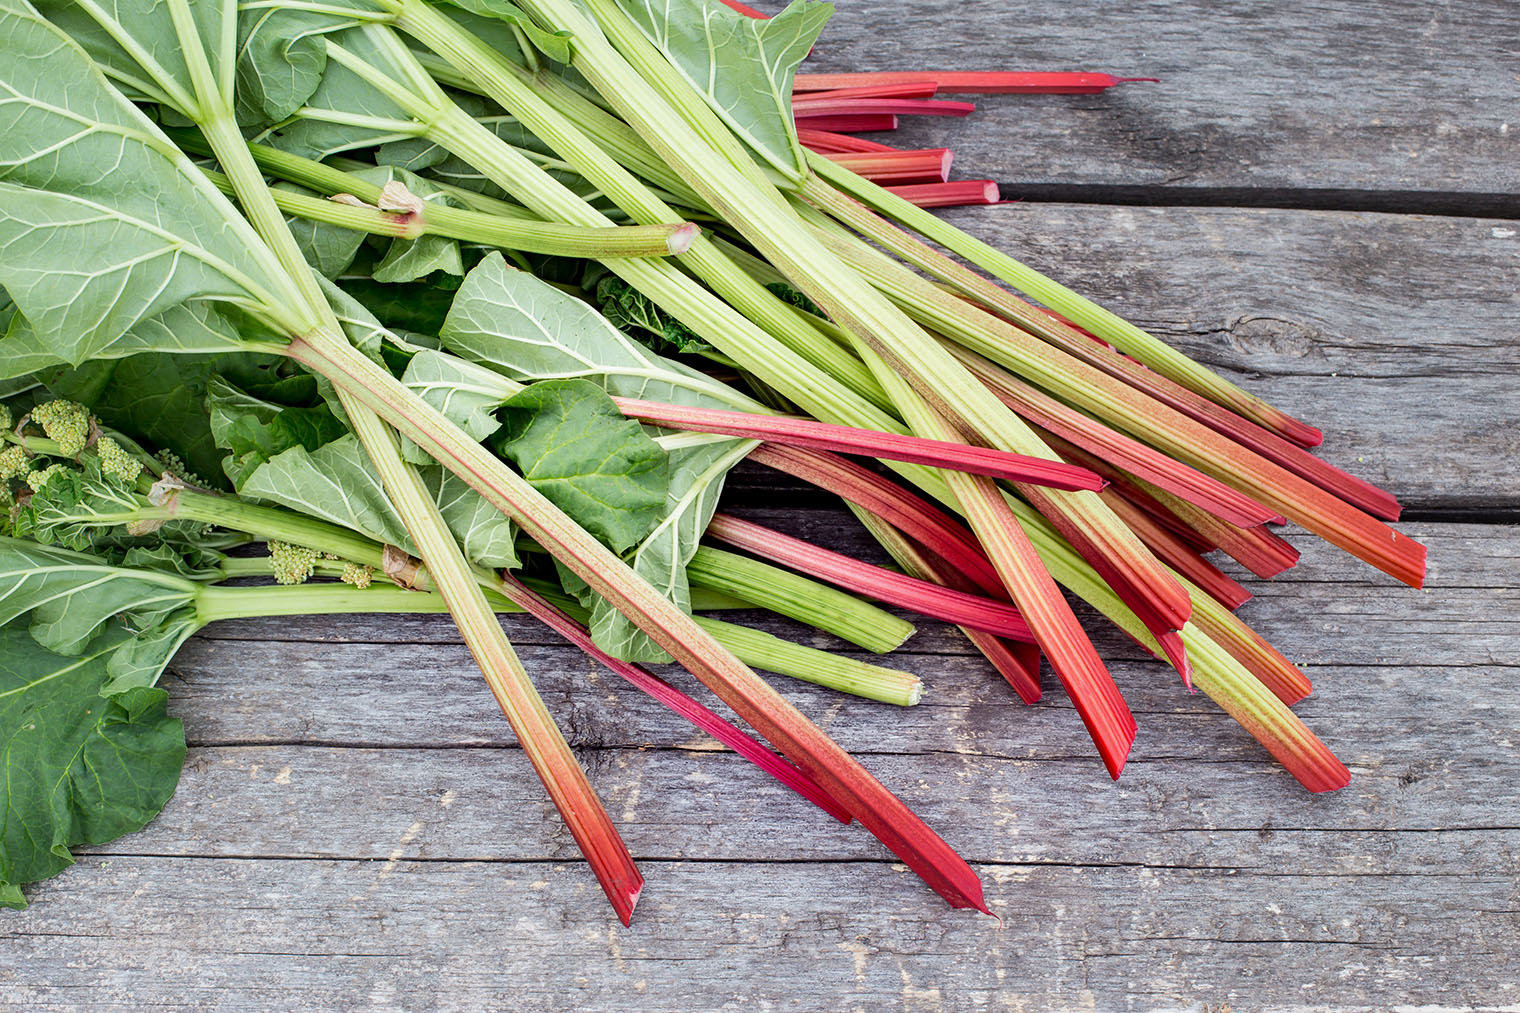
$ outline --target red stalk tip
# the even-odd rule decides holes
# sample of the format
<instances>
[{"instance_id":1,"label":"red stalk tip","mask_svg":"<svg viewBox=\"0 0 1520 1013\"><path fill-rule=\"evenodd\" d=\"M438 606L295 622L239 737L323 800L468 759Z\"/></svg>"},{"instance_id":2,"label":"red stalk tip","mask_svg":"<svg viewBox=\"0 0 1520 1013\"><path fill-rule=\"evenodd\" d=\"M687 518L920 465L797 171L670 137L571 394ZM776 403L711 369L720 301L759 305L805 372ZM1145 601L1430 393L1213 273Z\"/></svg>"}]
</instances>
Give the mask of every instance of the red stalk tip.
<instances>
[{"instance_id":1,"label":"red stalk tip","mask_svg":"<svg viewBox=\"0 0 1520 1013\"><path fill-rule=\"evenodd\" d=\"M885 144L844 134L802 127L798 127L798 139L807 147L821 154L883 152L889 152L901 150Z\"/></svg>"},{"instance_id":2,"label":"red stalk tip","mask_svg":"<svg viewBox=\"0 0 1520 1013\"><path fill-rule=\"evenodd\" d=\"M985 72L922 71L910 72L797 74L793 88L800 92L878 85L933 82L939 92L973 94L1096 94L1121 83L1160 80L1151 78L1120 78L1104 73L1068 72Z\"/></svg>"}]
</instances>

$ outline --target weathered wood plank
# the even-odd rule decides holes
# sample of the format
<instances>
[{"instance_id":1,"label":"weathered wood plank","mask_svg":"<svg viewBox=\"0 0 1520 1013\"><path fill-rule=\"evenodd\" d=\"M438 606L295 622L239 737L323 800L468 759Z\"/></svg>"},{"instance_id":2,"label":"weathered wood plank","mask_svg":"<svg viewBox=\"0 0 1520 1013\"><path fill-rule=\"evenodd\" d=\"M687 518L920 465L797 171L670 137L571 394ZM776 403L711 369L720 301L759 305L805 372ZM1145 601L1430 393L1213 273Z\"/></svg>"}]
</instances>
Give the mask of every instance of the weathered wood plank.
<instances>
[{"instance_id":1,"label":"weathered wood plank","mask_svg":"<svg viewBox=\"0 0 1520 1013\"><path fill-rule=\"evenodd\" d=\"M1438 756L1386 732L1348 790L1310 798L1251 758L1140 756L1113 785L1099 764L1085 757L1013 758L992 753L871 756L869 767L974 863L1207 866L1226 860L1231 867L1264 871L1300 868L1320 874L1506 874L1520 861L1520 809L1506 788L1520 772L1518 746L1456 741ZM283 746L197 748L189 760L177 797L154 824L139 834L83 852L197 857L385 859L409 826L406 857L427 860L578 861L578 853L520 752L500 749L372 749ZM582 752L588 771L635 857L646 860L799 862L891 861L891 855L857 826L841 825L729 753L625 748ZM1468 707L1468 717L1515 725L1514 707L1479 713ZM1421 846L1433 834L1440 848Z\"/></svg>"},{"instance_id":2,"label":"weathered wood plank","mask_svg":"<svg viewBox=\"0 0 1520 1013\"><path fill-rule=\"evenodd\" d=\"M651 880L631 931L610 923L593 880L580 868L546 863L412 862L401 845L396 860L354 862L132 858L86 859L84 867L43 887L25 930L10 934L0 980L9 1008L288 1010L588 1011L797 1010L857 1011L1255 1009L1509 1008L1519 979L1513 957L1515 885L1511 876L1313 876L1289 869L1106 867L982 866L1000 922L946 909L902 873L875 864L647 863Z\"/></svg>"},{"instance_id":3,"label":"weathered wood plank","mask_svg":"<svg viewBox=\"0 0 1520 1013\"><path fill-rule=\"evenodd\" d=\"M911 117L883 140L903 147L948 146L956 150L958 175L999 179L1016 198L1021 184L1138 185L1178 199L1200 189L1214 203L1229 203L1234 194L1207 195L1211 187L1277 191L1289 202L1299 190L1422 191L1494 195L1488 206L1512 205L1520 184L1520 123L1516 118L1513 75L1520 11L1503 0L1440 5L1324 0L1310 4L1220 5L1201 0L1158 4L1137 0L1028 3L1012 9L994 0L923 0L912 3L841 3L808 67L819 70L993 69L1110 71L1123 76L1161 77L1160 85L1128 85L1095 96L990 96L977 98L978 109L969 120Z\"/></svg>"}]
</instances>

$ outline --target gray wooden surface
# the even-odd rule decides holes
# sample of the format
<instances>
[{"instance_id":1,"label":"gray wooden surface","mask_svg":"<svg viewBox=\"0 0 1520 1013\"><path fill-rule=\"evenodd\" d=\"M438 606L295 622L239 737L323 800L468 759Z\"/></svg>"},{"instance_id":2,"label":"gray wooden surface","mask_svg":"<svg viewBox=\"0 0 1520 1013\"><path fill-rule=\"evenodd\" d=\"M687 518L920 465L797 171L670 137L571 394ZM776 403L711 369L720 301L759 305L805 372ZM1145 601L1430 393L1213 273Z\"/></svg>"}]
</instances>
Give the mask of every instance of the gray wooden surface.
<instances>
[{"instance_id":1,"label":"gray wooden surface","mask_svg":"<svg viewBox=\"0 0 1520 1013\"><path fill-rule=\"evenodd\" d=\"M1406 530L1431 546L1429 588L1413 592L1304 537L1302 565L1256 591L1242 615L1305 667L1317 691L1297 709L1354 771L1350 788L1308 797L1224 715L1096 621L1091 626L1141 724L1135 754L1120 783L1109 782L1059 687L1025 709L953 631L928 623L890 663L921 672L931 691L919 708L897 710L778 680L777 685L892 786L981 871L998 921L947 909L863 832L831 823L525 621L508 627L650 882L629 930L614 921L445 619L226 622L195 638L167 681L193 744L181 789L158 821L34 890L28 912L0 912L0 1009L622 1010L1477 1010L1520 1006L1520 808L1513 788L1520 773L1520 518L1517 305L1520 222L1489 217L1517 192L1513 6L1504 3L1251 5L910 3L843 3L819 66L1092 68L1168 79L1095 98L989 100L977 119L932 125L970 175L1155 194L1152 207L1036 202L953 214L956 221L1058 275L1326 428L1325 456L1390 486L1411 508ZM847 515L756 468L730 483L729 507L840 548L871 551ZM1176 206L1181 186L1240 187L1250 208ZM1407 215L1322 210L1329 190L1358 208L1395 196Z\"/></svg>"}]
</instances>

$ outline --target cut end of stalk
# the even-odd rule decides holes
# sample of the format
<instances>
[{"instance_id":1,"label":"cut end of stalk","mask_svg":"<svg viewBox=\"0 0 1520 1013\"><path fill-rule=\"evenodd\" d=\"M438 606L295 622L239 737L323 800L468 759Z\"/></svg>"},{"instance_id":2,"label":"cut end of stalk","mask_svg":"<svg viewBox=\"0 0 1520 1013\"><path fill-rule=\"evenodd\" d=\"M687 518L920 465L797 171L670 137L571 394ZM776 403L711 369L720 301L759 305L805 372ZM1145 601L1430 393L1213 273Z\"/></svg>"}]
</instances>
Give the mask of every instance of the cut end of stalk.
<instances>
[{"instance_id":1,"label":"cut end of stalk","mask_svg":"<svg viewBox=\"0 0 1520 1013\"><path fill-rule=\"evenodd\" d=\"M1001 202L999 184L993 180L970 180L945 183L885 187L889 192L911 203L923 208L996 204Z\"/></svg>"},{"instance_id":2,"label":"cut end of stalk","mask_svg":"<svg viewBox=\"0 0 1520 1013\"><path fill-rule=\"evenodd\" d=\"M701 227L693 223L683 223L672 231L667 242L670 255L679 255L687 252L702 232Z\"/></svg>"},{"instance_id":3,"label":"cut end of stalk","mask_svg":"<svg viewBox=\"0 0 1520 1013\"><path fill-rule=\"evenodd\" d=\"M631 919L638 900L641 895L644 883L641 877L637 884L632 887L631 891L627 892L621 902L617 897L612 897L613 905L620 920L625 927L630 927Z\"/></svg>"}]
</instances>

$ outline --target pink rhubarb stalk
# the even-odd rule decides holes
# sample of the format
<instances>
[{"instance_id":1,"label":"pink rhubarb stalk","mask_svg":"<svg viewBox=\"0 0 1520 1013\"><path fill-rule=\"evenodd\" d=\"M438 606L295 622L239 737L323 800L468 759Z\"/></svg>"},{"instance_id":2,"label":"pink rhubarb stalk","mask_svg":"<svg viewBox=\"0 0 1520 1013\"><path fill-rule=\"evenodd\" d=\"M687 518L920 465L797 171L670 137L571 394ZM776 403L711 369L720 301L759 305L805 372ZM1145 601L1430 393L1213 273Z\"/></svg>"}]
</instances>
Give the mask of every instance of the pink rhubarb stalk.
<instances>
[{"instance_id":1,"label":"pink rhubarb stalk","mask_svg":"<svg viewBox=\"0 0 1520 1013\"><path fill-rule=\"evenodd\" d=\"M1011 639L1030 641L1033 637L1020 611L1008 603L945 588L847 557L739 518L716 513L705 532L709 537L755 554L771 562L784 565L828 583L958 625L965 625Z\"/></svg>"},{"instance_id":2,"label":"pink rhubarb stalk","mask_svg":"<svg viewBox=\"0 0 1520 1013\"><path fill-rule=\"evenodd\" d=\"M975 104L968 102L889 98L833 98L824 93L820 97L802 96L795 97L792 104L794 118L853 115L914 115L964 117L975 111Z\"/></svg>"},{"instance_id":3,"label":"pink rhubarb stalk","mask_svg":"<svg viewBox=\"0 0 1520 1013\"><path fill-rule=\"evenodd\" d=\"M662 427L756 439L805 448L864 455L977 474L1054 489L1096 491L1104 486L1103 480L1087 469L1060 462L988 448L819 422L809 419L693 407L613 397L623 414Z\"/></svg>"},{"instance_id":4,"label":"pink rhubarb stalk","mask_svg":"<svg viewBox=\"0 0 1520 1013\"><path fill-rule=\"evenodd\" d=\"M1180 575L1189 579L1211 597L1233 611L1253 597L1248 590L1220 570L1145 512L1114 490L1104 490L1100 495L1119 518L1128 525L1152 552ZM1195 598L1194 622L1197 618L1197 603Z\"/></svg>"},{"instance_id":5,"label":"pink rhubarb stalk","mask_svg":"<svg viewBox=\"0 0 1520 1013\"><path fill-rule=\"evenodd\" d=\"M968 577L982 594L1005 601L1009 596L999 576L970 530L927 500L880 475L835 454L764 443L749 455L749 459L803 480L832 493L880 518L950 563L960 573Z\"/></svg>"},{"instance_id":6,"label":"pink rhubarb stalk","mask_svg":"<svg viewBox=\"0 0 1520 1013\"><path fill-rule=\"evenodd\" d=\"M920 71L914 72L798 73L794 80L794 92L804 92L884 85L932 83L942 93L991 94L1096 94L1121 83L1138 82L1159 82L1157 78L1121 78L1105 73L1071 72L979 72Z\"/></svg>"},{"instance_id":7,"label":"pink rhubarb stalk","mask_svg":"<svg viewBox=\"0 0 1520 1013\"><path fill-rule=\"evenodd\" d=\"M584 627L550 602L507 573L502 571L497 589L507 598L604 666L717 740L841 822L847 824L852 821L850 814L810 777L784 758L766 748L748 734L675 687L634 664L616 658L597 647Z\"/></svg>"},{"instance_id":8,"label":"pink rhubarb stalk","mask_svg":"<svg viewBox=\"0 0 1520 1013\"><path fill-rule=\"evenodd\" d=\"M828 90L812 90L805 93L794 93L793 103L813 103L827 101L867 98L912 99L929 99L935 95L937 88L932 82L906 82L880 85L870 85Z\"/></svg>"},{"instance_id":9,"label":"pink rhubarb stalk","mask_svg":"<svg viewBox=\"0 0 1520 1013\"><path fill-rule=\"evenodd\" d=\"M993 180L968 180L933 184L920 184L885 187L888 191L909 202L923 208L997 204L1002 201L999 184Z\"/></svg>"},{"instance_id":10,"label":"pink rhubarb stalk","mask_svg":"<svg viewBox=\"0 0 1520 1013\"><path fill-rule=\"evenodd\" d=\"M803 145L816 152L824 154L890 152L901 150L885 144L845 134L821 130L799 127L797 132L799 139Z\"/></svg>"},{"instance_id":11,"label":"pink rhubarb stalk","mask_svg":"<svg viewBox=\"0 0 1520 1013\"><path fill-rule=\"evenodd\" d=\"M1182 498L1238 525L1253 525L1279 519L1279 515L1230 486L1168 456L1073 409L980 356L952 344L956 357L1009 407L1041 429L1054 434L1097 457L1144 478Z\"/></svg>"},{"instance_id":12,"label":"pink rhubarb stalk","mask_svg":"<svg viewBox=\"0 0 1520 1013\"><path fill-rule=\"evenodd\" d=\"M847 167L861 176L883 184L943 183L947 181L953 158L949 148L892 151L888 152L830 153L826 155L830 160Z\"/></svg>"},{"instance_id":13,"label":"pink rhubarb stalk","mask_svg":"<svg viewBox=\"0 0 1520 1013\"><path fill-rule=\"evenodd\" d=\"M795 124L800 129L808 129L847 134L892 131L898 129L898 119L895 115L858 113L829 115L815 114L795 115Z\"/></svg>"}]
</instances>

